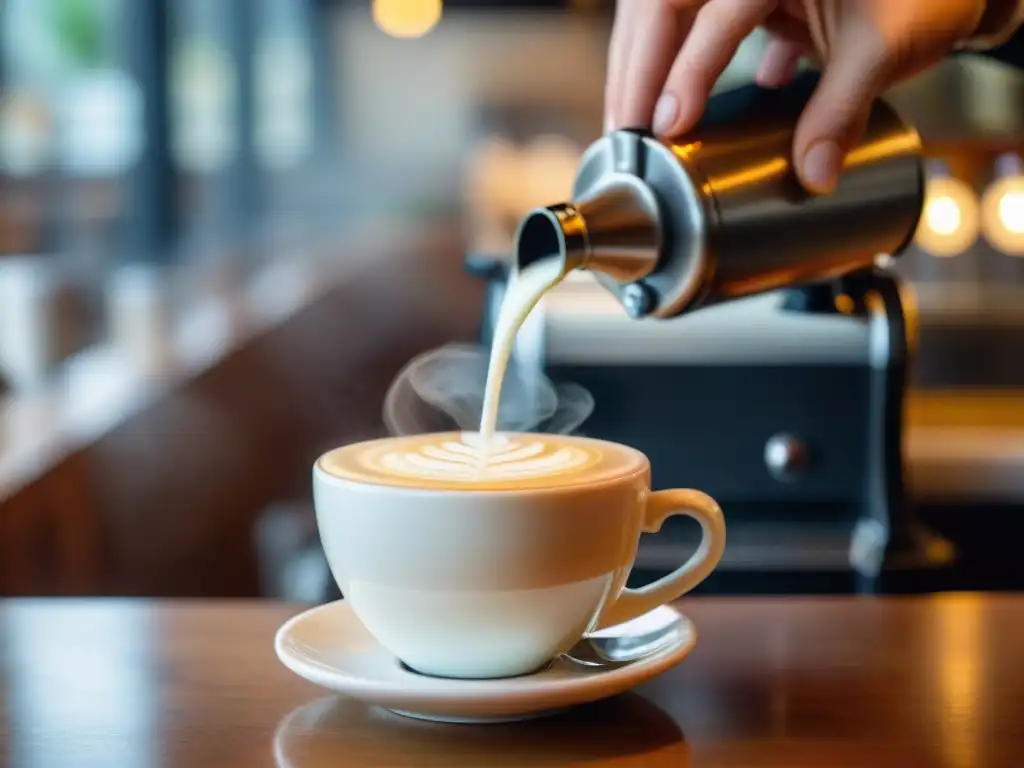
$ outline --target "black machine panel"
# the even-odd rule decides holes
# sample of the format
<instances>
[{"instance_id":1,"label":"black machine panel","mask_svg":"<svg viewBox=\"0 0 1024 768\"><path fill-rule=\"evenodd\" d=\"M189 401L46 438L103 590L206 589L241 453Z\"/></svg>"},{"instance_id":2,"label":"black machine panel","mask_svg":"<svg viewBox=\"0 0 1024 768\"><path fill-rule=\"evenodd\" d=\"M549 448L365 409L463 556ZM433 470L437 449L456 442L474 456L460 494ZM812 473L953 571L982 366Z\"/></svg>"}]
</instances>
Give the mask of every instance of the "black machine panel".
<instances>
[{"instance_id":1,"label":"black machine panel","mask_svg":"<svg viewBox=\"0 0 1024 768\"><path fill-rule=\"evenodd\" d=\"M631 367L625 376L620 368L605 366L551 367L546 372L556 381L571 381L587 388L595 398L595 411L581 429L584 434L630 444L651 458L654 487L698 487L723 502L839 501L858 494L865 473L867 401L864 395L870 373L866 367L822 366L813 371L785 366L719 367L715 366ZM807 465L788 479L779 479L770 472L765 457L767 443L776 435L790 435L807 447Z\"/></svg>"}]
</instances>

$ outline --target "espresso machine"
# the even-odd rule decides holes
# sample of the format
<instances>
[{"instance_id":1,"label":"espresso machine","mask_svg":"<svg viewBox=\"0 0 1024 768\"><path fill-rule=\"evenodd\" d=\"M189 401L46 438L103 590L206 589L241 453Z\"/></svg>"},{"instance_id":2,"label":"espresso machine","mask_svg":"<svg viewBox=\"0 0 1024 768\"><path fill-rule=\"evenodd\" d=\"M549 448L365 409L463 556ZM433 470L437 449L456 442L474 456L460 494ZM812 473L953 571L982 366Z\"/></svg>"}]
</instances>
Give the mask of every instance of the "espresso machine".
<instances>
[{"instance_id":1,"label":"espresso machine","mask_svg":"<svg viewBox=\"0 0 1024 768\"><path fill-rule=\"evenodd\" d=\"M697 487L717 498L727 516L729 537L724 561L702 590L725 592L866 592L939 589L955 555L950 544L921 523L907 495L902 451L904 399L915 338L914 303L887 264L911 242L925 201L922 150L918 134L882 99L874 105L863 141L850 152L838 187L829 195L817 196L800 187L791 164L794 129L818 79L809 72L781 90L747 86L713 96L699 126L681 140L669 141L642 130L619 130L599 139L583 154L571 200L528 213L517 230L513 260L469 257L469 268L489 282L489 299L481 327L481 341L488 345L509 271L546 257L559 259L566 279L537 306L520 335L515 354L556 381L581 384L594 395L595 409L581 433L631 445L651 457L654 487ZM642 539L633 578L641 583L669 571L695 546L700 534L681 517Z\"/></svg>"}]
</instances>

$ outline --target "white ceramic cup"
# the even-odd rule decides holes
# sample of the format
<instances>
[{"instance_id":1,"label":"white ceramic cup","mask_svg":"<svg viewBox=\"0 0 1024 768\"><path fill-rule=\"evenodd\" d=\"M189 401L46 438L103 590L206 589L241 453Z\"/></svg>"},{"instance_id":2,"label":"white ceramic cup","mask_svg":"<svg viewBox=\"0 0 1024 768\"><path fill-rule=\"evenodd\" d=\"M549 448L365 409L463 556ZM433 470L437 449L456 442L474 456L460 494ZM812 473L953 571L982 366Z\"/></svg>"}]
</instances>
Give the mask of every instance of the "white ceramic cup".
<instances>
[{"instance_id":1,"label":"white ceramic cup","mask_svg":"<svg viewBox=\"0 0 1024 768\"><path fill-rule=\"evenodd\" d=\"M622 453L624 471L590 481L484 490L468 487L444 488L371 481L330 472L329 452L314 467L314 494L318 528L328 563L345 599L371 634L409 668L427 675L457 678L502 678L535 672L588 633L635 618L690 591L714 570L725 547L725 523L717 502L696 490L650 491L650 465L645 455L626 446L583 438L558 437ZM666 518L676 514L694 517L704 533L697 551L675 571L640 589L625 588L642 532L657 532Z\"/></svg>"}]
</instances>

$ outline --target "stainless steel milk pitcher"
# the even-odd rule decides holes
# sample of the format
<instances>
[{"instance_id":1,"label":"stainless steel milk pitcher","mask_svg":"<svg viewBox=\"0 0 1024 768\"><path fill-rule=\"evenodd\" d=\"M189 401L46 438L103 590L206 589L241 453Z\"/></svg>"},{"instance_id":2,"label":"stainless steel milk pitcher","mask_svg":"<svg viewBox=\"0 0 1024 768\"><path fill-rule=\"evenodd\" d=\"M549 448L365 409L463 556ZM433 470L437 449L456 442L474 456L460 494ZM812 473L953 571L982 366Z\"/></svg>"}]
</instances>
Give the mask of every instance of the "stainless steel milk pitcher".
<instances>
[{"instance_id":1,"label":"stainless steel milk pitcher","mask_svg":"<svg viewBox=\"0 0 1024 768\"><path fill-rule=\"evenodd\" d=\"M779 288L834 278L872 265L879 254L897 255L911 242L923 207L924 183L921 141L917 133L882 99L874 104L863 141L849 153L836 190L826 196L809 193L799 185L791 160L796 123L817 82L817 74L809 72L781 90L748 86L711 97L702 122L686 136L671 142L639 130L616 131L598 140L583 154L571 201L535 210L522 221L516 237L516 260L519 268L544 256L558 254L565 270L590 269L634 317L671 317L701 306Z\"/></svg>"}]
</instances>

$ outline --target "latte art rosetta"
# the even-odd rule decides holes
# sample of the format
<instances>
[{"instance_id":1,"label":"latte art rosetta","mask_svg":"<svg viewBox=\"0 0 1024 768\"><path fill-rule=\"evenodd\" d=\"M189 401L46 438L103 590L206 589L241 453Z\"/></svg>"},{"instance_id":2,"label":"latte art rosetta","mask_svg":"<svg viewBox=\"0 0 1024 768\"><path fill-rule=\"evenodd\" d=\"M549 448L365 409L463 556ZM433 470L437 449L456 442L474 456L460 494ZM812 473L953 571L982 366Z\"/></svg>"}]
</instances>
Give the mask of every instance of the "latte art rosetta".
<instances>
[{"instance_id":1,"label":"latte art rosetta","mask_svg":"<svg viewBox=\"0 0 1024 768\"><path fill-rule=\"evenodd\" d=\"M485 482L497 480L510 480L563 474L591 466L600 460L600 453L588 446L553 442L529 435L518 435L513 438L497 436L487 448L477 436L466 434L461 440L453 437L439 442L426 442L399 450L365 454L360 458L367 469L408 477L467 482Z\"/></svg>"},{"instance_id":2,"label":"latte art rosetta","mask_svg":"<svg viewBox=\"0 0 1024 768\"><path fill-rule=\"evenodd\" d=\"M347 445L326 453L317 463L317 469L342 481L428 490L460 490L472 492L544 489L584 484L596 484L633 473L644 482L649 473L649 466L643 454L629 447L583 437L535 433L499 432L487 443L480 432L444 432L385 438Z\"/></svg>"}]
</instances>

